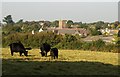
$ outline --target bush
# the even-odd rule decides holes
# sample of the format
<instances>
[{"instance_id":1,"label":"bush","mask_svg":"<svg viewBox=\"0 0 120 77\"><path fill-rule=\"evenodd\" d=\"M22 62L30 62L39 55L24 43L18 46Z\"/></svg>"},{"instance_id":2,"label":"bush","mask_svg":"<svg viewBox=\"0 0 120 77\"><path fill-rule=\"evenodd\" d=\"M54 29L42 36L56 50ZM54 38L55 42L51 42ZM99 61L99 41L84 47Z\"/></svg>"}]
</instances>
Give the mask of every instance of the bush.
<instances>
[{"instance_id":1,"label":"bush","mask_svg":"<svg viewBox=\"0 0 120 77\"><path fill-rule=\"evenodd\" d=\"M92 45L92 43L90 43L84 42L82 45L82 49L85 50L90 50L90 49Z\"/></svg>"},{"instance_id":2,"label":"bush","mask_svg":"<svg viewBox=\"0 0 120 77\"><path fill-rule=\"evenodd\" d=\"M13 33L20 32L22 31L20 26L6 26L2 28L3 32L1 32L5 35L8 35Z\"/></svg>"},{"instance_id":3,"label":"bush","mask_svg":"<svg viewBox=\"0 0 120 77\"><path fill-rule=\"evenodd\" d=\"M92 48L96 51L101 51L105 45L105 42L103 40L99 39L100 40L94 41L92 43Z\"/></svg>"},{"instance_id":4,"label":"bush","mask_svg":"<svg viewBox=\"0 0 120 77\"><path fill-rule=\"evenodd\" d=\"M10 34L6 36L3 36L2 39L2 43L3 47L5 47L9 45L10 43L18 41L18 40L22 42L25 46L29 46L35 48L39 48L39 47L42 43L46 42L52 45L53 46L59 43L59 41L60 43L62 38L60 36L62 35L58 35L54 33L50 32L46 33L48 32L40 32L42 33L37 33L33 35L30 33L23 33L25 34L21 33L18 33Z\"/></svg>"},{"instance_id":5,"label":"bush","mask_svg":"<svg viewBox=\"0 0 120 77\"><path fill-rule=\"evenodd\" d=\"M94 36L98 35L102 35L103 34L99 31L95 29L93 30L91 30L91 35Z\"/></svg>"},{"instance_id":6,"label":"bush","mask_svg":"<svg viewBox=\"0 0 120 77\"><path fill-rule=\"evenodd\" d=\"M46 43L45 42L49 44L53 47L57 47L59 49L78 49L85 50L98 51L113 52L118 52L118 46L113 44L108 44L106 45L104 41L100 39L96 41L90 42L80 42L82 41L75 36L71 35L64 35L66 36L59 35L55 34L57 33L49 32L43 32L37 33L33 35L32 36L31 32L26 33L22 34L24 33L19 33L15 32L17 33L6 35L5 34L2 38L2 46L4 47L8 47L9 44L17 41L21 41L25 47L39 48L42 44L42 43Z\"/></svg>"}]
</instances>

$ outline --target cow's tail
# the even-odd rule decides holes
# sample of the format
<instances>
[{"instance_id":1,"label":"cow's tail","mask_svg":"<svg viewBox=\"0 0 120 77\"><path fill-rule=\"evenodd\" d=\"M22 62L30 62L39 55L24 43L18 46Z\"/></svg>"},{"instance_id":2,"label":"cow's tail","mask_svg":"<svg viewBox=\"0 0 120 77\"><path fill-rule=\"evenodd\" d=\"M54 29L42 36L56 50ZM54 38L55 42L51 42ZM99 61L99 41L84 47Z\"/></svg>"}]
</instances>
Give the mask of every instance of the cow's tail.
<instances>
[{"instance_id":1,"label":"cow's tail","mask_svg":"<svg viewBox=\"0 0 120 77\"><path fill-rule=\"evenodd\" d=\"M31 50L33 48L29 47L24 49L28 50Z\"/></svg>"}]
</instances>

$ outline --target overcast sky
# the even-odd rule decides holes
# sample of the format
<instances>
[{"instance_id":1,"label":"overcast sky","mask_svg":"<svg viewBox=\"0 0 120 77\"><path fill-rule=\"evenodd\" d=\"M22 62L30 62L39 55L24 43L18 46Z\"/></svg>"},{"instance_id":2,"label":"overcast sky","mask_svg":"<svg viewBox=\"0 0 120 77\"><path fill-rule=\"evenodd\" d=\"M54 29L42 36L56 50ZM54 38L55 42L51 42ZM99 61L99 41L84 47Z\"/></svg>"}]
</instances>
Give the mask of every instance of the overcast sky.
<instances>
[{"instance_id":1,"label":"overcast sky","mask_svg":"<svg viewBox=\"0 0 120 77\"><path fill-rule=\"evenodd\" d=\"M117 20L118 20L118 3L116 2L2 2L2 19L5 16L10 15L8 14L12 15L13 20L16 21L17 21L22 18L22 19L26 21L26 20L30 21L35 20L50 20L50 21L62 19L72 20L74 21L89 22L102 21L109 22L113 22Z\"/></svg>"}]
</instances>

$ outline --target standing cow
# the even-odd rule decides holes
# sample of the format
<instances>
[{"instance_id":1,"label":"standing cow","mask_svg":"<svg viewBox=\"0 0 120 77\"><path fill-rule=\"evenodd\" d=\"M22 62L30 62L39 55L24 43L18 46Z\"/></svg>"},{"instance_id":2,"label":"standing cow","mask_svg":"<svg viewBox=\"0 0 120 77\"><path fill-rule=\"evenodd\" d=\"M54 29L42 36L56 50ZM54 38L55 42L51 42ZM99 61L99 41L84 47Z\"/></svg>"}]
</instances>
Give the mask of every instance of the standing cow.
<instances>
[{"instance_id":1,"label":"standing cow","mask_svg":"<svg viewBox=\"0 0 120 77\"><path fill-rule=\"evenodd\" d=\"M28 55L28 51L25 50L30 50L32 48L24 48L23 44L20 42L17 43L13 43L9 44L11 52L12 57L13 56L13 52L19 52L20 56L21 56L23 52L26 57Z\"/></svg>"},{"instance_id":2,"label":"standing cow","mask_svg":"<svg viewBox=\"0 0 120 77\"><path fill-rule=\"evenodd\" d=\"M46 56L47 58L47 53L50 51L51 47L48 43L43 43L41 47L40 48L41 52L40 52L42 56Z\"/></svg>"},{"instance_id":3,"label":"standing cow","mask_svg":"<svg viewBox=\"0 0 120 77\"><path fill-rule=\"evenodd\" d=\"M53 59L58 58L58 49L57 48L53 48L50 50L50 54L51 58L55 58Z\"/></svg>"}]
</instances>

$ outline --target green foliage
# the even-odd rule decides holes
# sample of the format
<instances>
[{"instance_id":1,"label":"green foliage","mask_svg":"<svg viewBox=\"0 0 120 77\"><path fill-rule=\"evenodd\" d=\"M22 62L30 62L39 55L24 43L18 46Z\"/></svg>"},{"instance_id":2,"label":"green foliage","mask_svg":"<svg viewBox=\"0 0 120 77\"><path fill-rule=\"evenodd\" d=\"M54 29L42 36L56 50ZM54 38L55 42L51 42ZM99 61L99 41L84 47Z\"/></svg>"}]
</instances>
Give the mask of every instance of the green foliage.
<instances>
[{"instance_id":1,"label":"green foliage","mask_svg":"<svg viewBox=\"0 0 120 77\"><path fill-rule=\"evenodd\" d=\"M92 47L94 47L96 51L101 51L104 46L105 46L105 42L103 40L99 39L100 40L94 41L92 43Z\"/></svg>"},{"instance_id":2,"label":"green foliage","mask_svg":"<svg viewBox=\"0 0 120 77\"><path fill-rule=\"evenodd\" d=\"M5 22L9 25L13 25L14 23L13 19L12 21L12 17L13 16L9 15L5 17L4 16L3 22Z\"/></svg>"},{"instance_id":3,"label":"green foliage","mask_svg":"<svg viewBox=\"0 0 120 77\"><path fill-rule=\"evenodd\" d=\"M82 44L81 43L79 40L78 41L76 37L72 35L66 34L67 35L63 36L63 40L60 40L62 41L55 46L56 47L62 49L80 49Z\"/></svg>"},{"instance_id":4,"label":"green foliage","mask_svg":"<svg viewBox=\"0 0 120 77\"><path fill-rule=\"evenodd\" d=\"M7 15L9 16L4 17L4 20L2 20L8 24L2 27L2 36L3 34L2 41L3 47L7 47L10 43L18 41L18 40L22 42L25 46L25 47L29 47L38 48L42 45L41 44L46 42L50 44L52 47L56 47L62 49L81 49L85 50L100 51L113 52L117 52L117 48L119 47L120 43L119 39L118 41L117 39L116 44L118 44L118 46L114 45L115 44L109 45L105 45L105 43L101 40L99 40L91 42L81 42L81 37L78 35L67 35L69 34L63 35L57 35L56 33L50 32L42 32L38 33L38 30L43 26L39 24L41 22L30 21L32 22L25 21L24 23L22 19L15 23L13 21L11 15ZM67 24L68 28L71 28L71 25L75 25L74 24L78 25L79 28L84 28L91 31L91 35L93 36L97 35L101 35L101 32L99 31L98 30L104 27L104 28L107 27L108 23L105 23L101 21L94 23L86 24L88 23L76 22L75 23L71 20L68 20ZM56 20L57 21L50 22L48 21L44 21L44 24L43 28L45 31L46 27L54 26L52 27L58 27L59 23L60 22ZM31 32L33 29L36 33L33 35L32 36ZM117 22L115 22L114 25L114 27L116 23L116 26L120 24ZM94 25L90 27L89 27L90 25Z\"/></svg>"},{"instance_id":5,"label":"green foliage","mask_svg":"<svg viewBox=\"0 0 120 77\"><path fill-rule=\"evenodd\" d=\"M76 41L77 40L75 36L67 34L65 34L65 39L64 40L65 42L69 42Z\"/></svg>"},{"instance_id":6,"label":"green foliage","mask_svg":"<svg viewBox=\"0 0 120 77\"><path fill-rule=\"evenodd\" d=\"M45 42L50 44L53 47L57 47L59 49L72 49L85 50L98 51L113 52L118 52L117 50L118 46L113 44L110 44L106 45L104 41L100 39L96 41L90 42L83 42L79 39L78 38L77 40L78 36L77 37L72 35L68 35L66 34L65 36L59 35L55 34L57 33L49 32L43 32L37 33L33 35L32 36L31 32L26 33L22 34L24 33L19 33L15 32L17 33L6 35L5 34L2 38L2 45L3 47L7 47L9 44L17 41L21 41L25 47L39 48L43 42L44 44Z\"/></svg>"},{"instance_id":7,"label":"green foliage","mask_svg":"<svg viewBox=\"0 0 120 77\"><path fill-rule=\"evenodd\" d=\"M103 51L106 52L117 52L117 48L118 49L116 45L111 44L107 44L109 45L105 45L103 48Z\"/></svg>"},{"instance_id":8,"label":"green foliage","mask_svg":"<svg viewBox=\"0 0 120 77\"><path fill-rule=\"evenodd\" d=\"M30 33L23 33L25 34L21 33L17 33L11 34L7 36L5 36L2 38L3 46L4 47L8 46L10 43L18 41L18 40L22 42L25 46L29 46L35 48L39 48L40 44L44 43L45 42L46 42L52 45L53 46L60 42L61 42L62 38L61 39L60 35L58 35L52 32L47 32L49 33L45 32L40 32L42 33L38 33L33 35Z\"/></svg>"},{"instance_id":9,"label":"green foliage","mask_svg":"<svg viewBox=\"0 0 120 77\"><path fill-rule=\"evenodd\" d=\"M97 22L96 23L96 30L101 29L104 24L104 22L103 21L99 21Z\"/></svg>"},{"instance_id":10,"label":"green foliage","mask_svg":"<svg viewBox=\"0 0 120 77\"><path fill-rule=\"evenodd\" d=\"M103 34L99 31L95 29L91 29L91 35L94 36L98 35L102 35Z\"/></svg>"},{"instance_id":11,"label":"green foliage","mask_svg":"<svg viewBox=\"0 0 120 77\"><path fill-rule=\"evenodd\" d=\"M51 21L51 26L54 27L58 27L59 23L59 22L60 21L56 20L52 22Z\"/></svg>"},{"instance_id":12,"label":"green foliage","mask_svg":"<svg viewBox=\"0 0 120 77\"><path fill-rule=\"evenodd\" d=\"M70 26L74 24L72 20L68 20L67 23L67 27L70 28L72 27Z\"/></svg>"},{"instance_id":13,"label":"green foliage","mask_svg":"<svg viewBox=\"0 0 120 77\"><path fill-rule=\"evenodd\" d=\"M50 21L44 21L44 27L50 27L51 23Z\"/></svg>"},{"instance_id":14,"label":"green foliage","mask_svg":"<svg viewBox=\"0 0 120 77\"><path fill-rule=\"evenodd\" d=\"M86 42L85 41L82 45L82 49L85 50L90 50L92 45L92 43Z\"/></svg>"},{"instance_id":15,"label":"green foliage","mask_svg":"<svg viewBox=\"0 0 120 77\"><path fill-rule=\"evenodd\" d=\"M5 26L4 28L3 26L3 30L2 28L4 35L6 35L17 32L21 32L22 31L20 26Z\"/></svg>"},{"instance_id":16,"label":"green foliage","mask_svg":"<svg viewBox=\"0 0 120 77\"><path fill-rule=\"evenodd\" d=\"M73 41L69 42L65 42L63 41L59 43L54 47L56 47L62 49L81 49L82 47L82 42L78 41L74 41L73 43Z\"/></svg>"}]
</instances>

